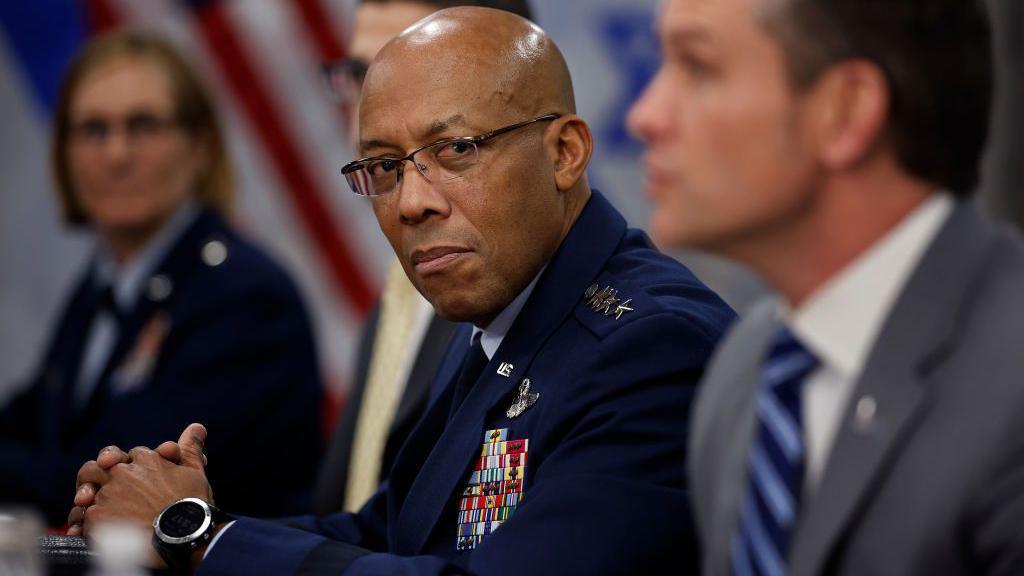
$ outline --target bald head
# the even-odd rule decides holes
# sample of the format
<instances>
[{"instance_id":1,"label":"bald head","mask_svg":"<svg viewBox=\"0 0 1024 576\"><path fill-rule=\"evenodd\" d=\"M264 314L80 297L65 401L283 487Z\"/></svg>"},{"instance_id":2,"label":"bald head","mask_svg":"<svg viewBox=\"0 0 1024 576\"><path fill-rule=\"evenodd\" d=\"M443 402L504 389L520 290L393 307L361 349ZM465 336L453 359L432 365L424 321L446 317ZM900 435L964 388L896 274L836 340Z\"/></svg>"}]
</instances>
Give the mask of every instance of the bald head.
<instances>
[{"instance_id":1,"label":"bald head","mask_svg":"<svg viewBox=\"0 0 1024 576\"><path fill-rule=\"evenodd\" d=\"M415 75L423 90L446 89L465 94L465 103L501 107L511 116L519 117L554 112L575 114L575 103L570 75L562 54L544 31L532 22L509 12L481 7L457 7L439 11L421 20L386 45L377 56L367 79L367 89L372 94L374 86L394 80L394 74L408 75L410 67L418 69Z\"/></svg>"},{"instance_id":2,"label":"bald head","mask_svg":"<svg viewBox=\"0 0 1024 576\"><path fill-rule=\"evenodd\" d=\"M360 107L360 153L371 160L351 164L361 171L356 180L389 190L374 198L373 207L379 223L411 280L444 318L486 326L543 268L557 250L591 196L585 173L593 148L589 126L575 114L571 82L565 62L555 45L539 27L512 13L477 7L460 7L440 11L414 24L379 52L367 75Z\"/></svg>"}]
</instances>

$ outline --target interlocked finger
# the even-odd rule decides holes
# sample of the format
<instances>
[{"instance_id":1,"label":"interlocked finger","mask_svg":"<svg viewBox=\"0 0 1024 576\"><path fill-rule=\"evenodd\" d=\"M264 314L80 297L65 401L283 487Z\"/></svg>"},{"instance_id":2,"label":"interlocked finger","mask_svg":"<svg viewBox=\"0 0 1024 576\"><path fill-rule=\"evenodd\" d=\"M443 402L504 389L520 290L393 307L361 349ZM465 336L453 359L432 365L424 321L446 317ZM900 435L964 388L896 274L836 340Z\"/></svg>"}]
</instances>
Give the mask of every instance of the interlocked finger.
<instances>
[{"instance_id":1,"label":"interlocked finger","mask_svg":"<svg viewBox=\"0 0 1024 576\"><path fill-rule=\"evenodd\" d=\"M144 446L136 446L129 451L128 454L131 462L138 463L151 461L155 457L159 455L156 452Z\"/></svg>"},{"instance_id":2,"label":"interlocked finger","mask_svg":"<svg viewBox=\"0 0 1024 576\"><path fill-rule=\"evenodd\" d=\"M122 463L127 463L131 461L131 456L116 446L107 446L100 451L96 461L103 470L108 470L117 464Z\"/></svg>"}]
</instances>

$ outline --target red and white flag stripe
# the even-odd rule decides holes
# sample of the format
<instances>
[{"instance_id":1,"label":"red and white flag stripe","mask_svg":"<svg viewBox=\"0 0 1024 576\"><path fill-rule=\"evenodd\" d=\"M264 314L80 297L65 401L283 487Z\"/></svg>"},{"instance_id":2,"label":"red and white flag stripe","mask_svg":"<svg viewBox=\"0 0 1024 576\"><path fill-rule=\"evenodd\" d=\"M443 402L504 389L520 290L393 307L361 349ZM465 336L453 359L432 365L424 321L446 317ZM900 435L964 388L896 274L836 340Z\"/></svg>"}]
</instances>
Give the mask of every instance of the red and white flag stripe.
<instances>
[{"instance_id":1,"label":"red and white flag stripe","mask_svg":"<svg viewBox=\"0 0 1024 576\"><path fill-rule=\"evenodd\" d=\"M344 56L344 23L348 13L347 3L322 0L259 1L247 0L213 0L188 4L169 0L88 0L95 22L103 27L126 26L155 30L170 37L196 63L216 95L233 157L238 191L239 217L246 230L283 260L299 282L308 301L321 344L322 361L335 393L344 393L344 381L351 372L359 325L372 304L390 256L366 200L351 193L339 170L352 156L341 110L326 95L319 76L320 63Z\"/></svg>"}]
</instances>

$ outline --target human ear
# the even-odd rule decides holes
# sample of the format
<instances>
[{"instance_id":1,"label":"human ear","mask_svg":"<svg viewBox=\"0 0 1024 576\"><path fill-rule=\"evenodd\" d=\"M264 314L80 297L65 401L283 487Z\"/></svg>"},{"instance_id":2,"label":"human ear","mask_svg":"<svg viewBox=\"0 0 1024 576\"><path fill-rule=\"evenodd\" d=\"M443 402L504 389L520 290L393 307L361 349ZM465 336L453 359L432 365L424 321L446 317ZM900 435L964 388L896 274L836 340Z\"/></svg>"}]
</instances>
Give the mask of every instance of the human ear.
<instances>
[{"instance_id":1,"label":"human ear","mask_svg":"<svg viewBox=\"0 0 1024 576\"><path fill-rule=\"evenodd\" d=\"M890 92L887 78L878 65L866 60L848 60L832 66L823 73L812 89L811 104L814 108L812 119L819 160L828 168L842 170L856 165L866 158L882 144L890 109Z\"/></svg>"},{"instance_id":2,"label":"human ear","mask_svg":"<svg viewBox=\"0 0 1024 576\"><path fill-rule=\"evenodd\" d=\"M584 175L592 155L593 149L592 135L589 127L583 119L575 115L566 115L555 120L549 128L546 137L546 148L550 151L554 164L554 173L556 188L560 191L570 190Z\"/></svg>"}]
</instances>

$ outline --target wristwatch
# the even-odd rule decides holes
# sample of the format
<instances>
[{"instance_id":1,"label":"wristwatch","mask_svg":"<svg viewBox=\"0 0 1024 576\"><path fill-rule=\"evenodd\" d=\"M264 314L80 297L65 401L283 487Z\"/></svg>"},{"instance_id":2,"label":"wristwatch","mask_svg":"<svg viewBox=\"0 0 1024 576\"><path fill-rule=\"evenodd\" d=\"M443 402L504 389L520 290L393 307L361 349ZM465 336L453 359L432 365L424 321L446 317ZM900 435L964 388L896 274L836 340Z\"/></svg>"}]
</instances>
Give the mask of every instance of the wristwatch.
<instances>
[{"instance_id":1,"label":"wristwatch","mask_svg":"<svg viewBox=\"0 0 1024 576\"><path fill-rule=\"evenodd\" d=\"M175 572L188 571L192 553L209 542L217 525L232 520L231 516L223 512L199 498L190 497L178 500L167 506L154 520L152 544L171 570Z\"/></svg>"}]
</instances>

